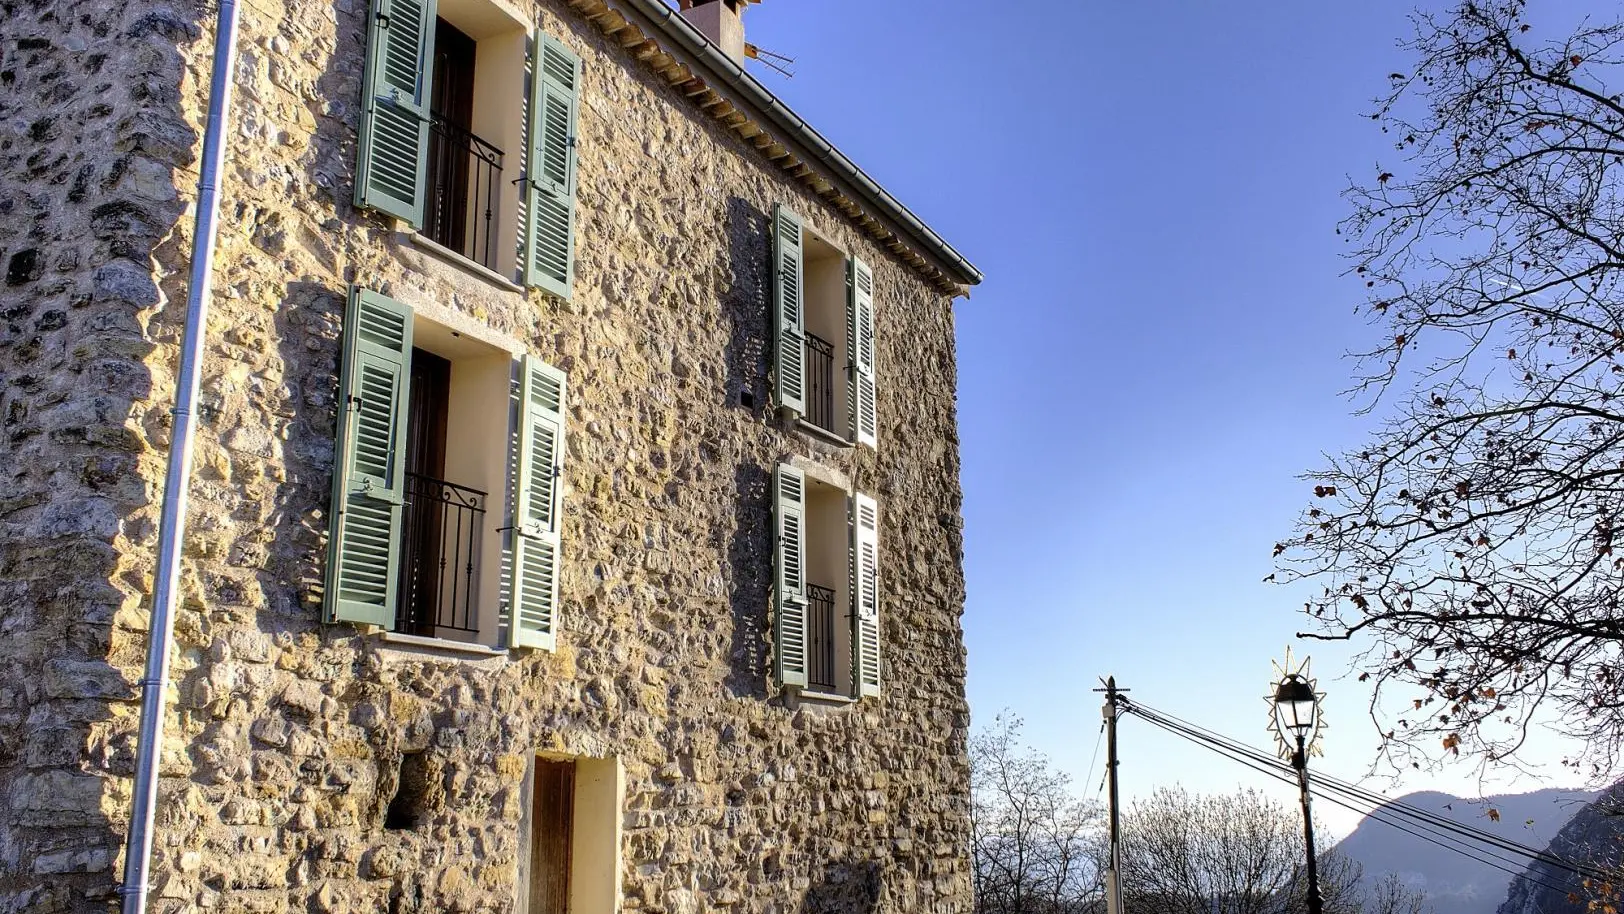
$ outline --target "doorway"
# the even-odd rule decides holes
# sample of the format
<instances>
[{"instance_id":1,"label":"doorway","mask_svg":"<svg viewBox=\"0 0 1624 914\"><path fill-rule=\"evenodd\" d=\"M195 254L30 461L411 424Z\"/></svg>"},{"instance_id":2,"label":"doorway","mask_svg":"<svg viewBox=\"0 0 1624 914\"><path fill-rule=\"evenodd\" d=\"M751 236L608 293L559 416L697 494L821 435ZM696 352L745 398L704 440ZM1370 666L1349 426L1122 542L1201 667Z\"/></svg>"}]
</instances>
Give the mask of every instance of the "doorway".
<instances>
[{"instance_id":1,"label":"doorway","mask_svg":"<svg viewBox=\"0 0 1624 914\"><path fill-rule=\"evenodd\" d=\"M532 800L529 905L527 914L569 914L570 900L576 766L573 761L555 761L538 758L536 762Z\"/></svg>"}]
</instances>

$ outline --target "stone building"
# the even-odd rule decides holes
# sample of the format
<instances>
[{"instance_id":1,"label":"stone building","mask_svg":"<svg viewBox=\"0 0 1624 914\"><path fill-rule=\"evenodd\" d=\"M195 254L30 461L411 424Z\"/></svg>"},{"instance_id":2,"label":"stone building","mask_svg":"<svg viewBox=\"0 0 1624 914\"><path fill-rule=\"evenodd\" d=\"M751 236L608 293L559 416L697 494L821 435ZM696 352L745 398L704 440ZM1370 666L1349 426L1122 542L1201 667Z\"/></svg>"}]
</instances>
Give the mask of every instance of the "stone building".
<instances>
[{"instance_id":1,"label":"stone building","mask_svg":"<svg viewBox=\"0 0 1624 914\"><path fill-rule=\"evenodd\" d=\"M745 72L739 1L713 0L679 11L646 0L244 0L169 700L151 886L153 911L968 912L969 825L953 301L981 278L964 258ZM101 911L117 902L128 822L159 508L174 396L213 32L212 5L190 0L0 0L0 667L0 912Z\"/></svg>"}]
</instances>

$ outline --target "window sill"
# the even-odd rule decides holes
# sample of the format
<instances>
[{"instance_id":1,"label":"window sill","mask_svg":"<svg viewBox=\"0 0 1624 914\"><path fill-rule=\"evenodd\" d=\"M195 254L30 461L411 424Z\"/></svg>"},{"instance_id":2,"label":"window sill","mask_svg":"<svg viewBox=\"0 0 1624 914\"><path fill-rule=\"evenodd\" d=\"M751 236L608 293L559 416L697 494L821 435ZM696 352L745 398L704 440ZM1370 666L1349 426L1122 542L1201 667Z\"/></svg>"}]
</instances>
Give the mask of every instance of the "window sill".
<instances>
[{"instance_id":1,"label":"window sill","mask_svg":"<svg viewBox=\"0 0 1624 914\"><path fill-rule=\"evenodd\" d=\"M856 704L858 699L849 695L802 689L798 689L785 693L785 704L792 710L802 705L806 705L811 707L832 708L842 707Z\"/></svg>"},{"instance_id":2,"label":"window sill","mask_svg":"<svg viewBox=\"0 0 1624 914\"><path fill-rule=\"evenodd\" d=\"M410 241L416 246L452 265L458 267L503 290L523 294L525 289L493 270L461 254L446 247L419 233L409 234Z\"/></svg>"},{"instance_id":3,"label":"window sill","mask_svg":"<svg viewBox=\"0 0 1624 914\"><path fill-rule=\"evenodd\" d=\"M473 655L482 658L506 656L508 652L504 649L495 648L480 644L426 636L422 636L393 632L381 632L378 637L382 642L403 647L416 648L438 653L456 653Z\"/></svg>"},{"instance_id":4,"label":"window sill","mask_svg":"<svg viewBox=\"0 0 1624 914\"><path fill-rule=\"evenodd\" d=\"M810 422L804 418L796 418L796 428L800 431L817 440L840 447L852 447L856 443L834 432L825 429Z\"/></svg>"},{"instance_id":5,"label":"window sill","mask_svg":"<svg viewBox=\"0 0 1624 914\"><path fill-rule=\"evenodd\" d=\"M803 699L821 702L847 704L855 703L857 699L849 695L808 690L803 690L800 695Z\"/></svg>"}]
</instances>

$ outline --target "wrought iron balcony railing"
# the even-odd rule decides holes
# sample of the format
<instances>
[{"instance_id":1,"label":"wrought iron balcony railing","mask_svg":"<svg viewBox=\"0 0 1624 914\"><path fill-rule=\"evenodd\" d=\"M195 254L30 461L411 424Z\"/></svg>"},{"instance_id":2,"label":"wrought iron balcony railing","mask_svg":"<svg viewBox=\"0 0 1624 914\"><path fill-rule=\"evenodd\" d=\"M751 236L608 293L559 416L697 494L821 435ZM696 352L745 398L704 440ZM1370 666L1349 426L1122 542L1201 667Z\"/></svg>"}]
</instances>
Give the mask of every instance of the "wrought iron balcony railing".
<instances>
[{"instance_id":1,"label":"wrought iron balcony railing","mask_svg":"<svg viewBox=\"0 0 1624 914\"><path fill-rule=\"evenodd\" d=\"M836 592L832 589L808 583L808 687L814 691L837 693L836 672L836 619L835 604Z\"/></svg>"},{"instance_id":2,"label":"wrought iron balcony railing","mask_svg":"<svg viewBox=\"0 0 1624 914\"><path fill-rule=\"evenodd\" d=\"M807 331L805 336L806 418L808 422L826 431L843 434L835 425L835 352L832 344Z\"/></svg>"},{"instance_id":3,"label":"wrought iron balcony railing","mask_svg":"<svg viewBox=\"0 0 1624 914\"><path fill-rule=\"evenodd\" d=\"M476 592L487 496L484 492L418 474L407 473L396 625L400 632L434 636L439 630L478 632Z\"/></svg>"},{"instance_id":4,"label":"wrought iron balcony railing","mask_svg":"<svg viewBox=\"0 0 1624 914\"><path fill-rule=\"evenodd\" d=\"M435 111L432 116L429 147L428 180L424 233L435 242L491 269L495 269L495 227L504 157L503 151Z\"/></svg>"}]
</instances>

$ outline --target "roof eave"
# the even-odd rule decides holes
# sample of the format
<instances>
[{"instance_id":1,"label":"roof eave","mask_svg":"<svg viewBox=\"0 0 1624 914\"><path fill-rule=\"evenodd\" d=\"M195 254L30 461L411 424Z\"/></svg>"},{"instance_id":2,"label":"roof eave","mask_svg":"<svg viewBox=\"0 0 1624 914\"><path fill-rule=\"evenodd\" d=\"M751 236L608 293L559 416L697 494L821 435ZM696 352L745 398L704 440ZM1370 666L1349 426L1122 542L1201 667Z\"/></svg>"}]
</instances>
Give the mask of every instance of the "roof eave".
<instances>
[{"instance_id":1,"label":"roof eave","mask_svg":"<svg viewBox=\"0 0 1624 914\"><path fill-rule=\"evenodd\" d=\"M945 293L968 296L968 288L981 282L983 274L947 242L707 38L661 0L568 0L569 4L592 20L605 33L654 67L666 80L690 96L705 110L854 221L879 242L923 274Z\"/></svg>"}]
</instances>

